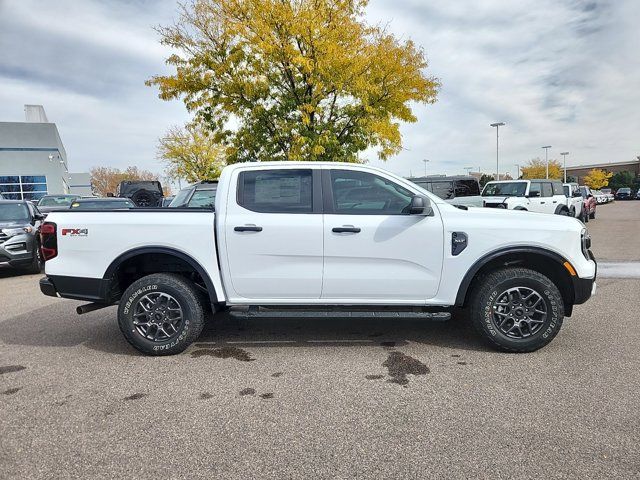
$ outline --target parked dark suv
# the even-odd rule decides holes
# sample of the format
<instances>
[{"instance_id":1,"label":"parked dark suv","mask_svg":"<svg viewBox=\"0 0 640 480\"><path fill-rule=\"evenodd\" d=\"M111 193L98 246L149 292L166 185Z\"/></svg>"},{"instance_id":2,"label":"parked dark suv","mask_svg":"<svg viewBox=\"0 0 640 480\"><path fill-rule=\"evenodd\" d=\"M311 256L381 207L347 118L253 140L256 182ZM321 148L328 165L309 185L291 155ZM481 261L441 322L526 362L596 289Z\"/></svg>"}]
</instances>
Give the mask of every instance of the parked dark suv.
<instances>
[{"instance_id":1,"label":"parked dark suv","mask_svg":"<svg viewBox=\"0 0 640 480\"><path fill-rule=\"evenodd\" d=\"M169 208L214 208L216 192L217 191L218 181L202 181L186 187L179 191L169 206Z\"/></svg>"},{"instance_id":2,"label":"parked dark suv","mask_svg":"<svg viewBox=\"0 0 640 480\"><path fill-rule=\"evenodd\" d=\"M624 188L620 188L616 191L615 196L616 200L629 200L633 199L631 189L627 187L622 187Z\"/></svg>"},{"instance_id":3,"label":"parked dark suv","mask_svg":"<svg viewBox=\"0 0 640 480\"><path fill-rule=\"evenodd\" d=\"M483 200L480 194L480 187L477 179L470 176L451 176L437 176L417 177L410 177L409 180L451 204L478 207L483 207Z\"/></svg>"},{"instance_id":4,"label":"parked dark suv","mask_svg":"<svg viewBox=\"0 0 640 480\"><path fill-rule=\"evenodd\" d=\"M0 200L0 264L8 264L13 267L23 269L31 273L40 273L42 266L41 255L39 249L38 233L44 217L31 202L16 200Z\"/></svg>"}]
</instances>

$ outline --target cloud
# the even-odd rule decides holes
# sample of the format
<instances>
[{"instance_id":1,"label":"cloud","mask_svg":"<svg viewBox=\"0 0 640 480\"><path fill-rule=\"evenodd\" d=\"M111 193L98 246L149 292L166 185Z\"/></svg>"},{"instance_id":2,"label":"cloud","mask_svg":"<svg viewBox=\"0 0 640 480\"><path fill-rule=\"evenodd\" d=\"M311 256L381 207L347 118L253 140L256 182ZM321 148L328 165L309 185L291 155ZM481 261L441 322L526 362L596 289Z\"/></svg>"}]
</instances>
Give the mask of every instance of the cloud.
<instances>
[{"instance_id":1,"label":"cloud","mask_svg":"<svg viewBox=\"0 0 640 480\"><path fill-rule=\"evenodd\" d=\"M383 23L400 37L412 39L423 46L430 62L429 73L438 76L444 85L436 105L414 106L419 122L402 126L405 150L382 166L404 175L423 172L423 159L428 157L430 173L462 173L469 166L489 171L495 167L495 130L488 125L499 120L508 123L500 132L501 171L515 172L515 165L544 154L541 145L553 145L550 156L570 150L569 164L629 160L640 154L636 133L640 130L640 64L637 60L640 31L635 23L640 16L640 3L635 0L499 0L441 2L420 0L372 0L367 11L368 21ZM176 15L177 3L172 0L71 1L41 2L30 0L0 2L0 120L23 120L23 103L43 103L50 119L57 123L73 170L85 170L94 165L137 166L159 171L163 168L155 159L156 140L170 125L183 123L189 118L181 102L160 102L154 89L144 86L144 81L152 75L168 71L163 61L170 52L160 44L152 26L170 23ZM373 164L381 163L367 153Z\"/></svg>"}]
</instances>

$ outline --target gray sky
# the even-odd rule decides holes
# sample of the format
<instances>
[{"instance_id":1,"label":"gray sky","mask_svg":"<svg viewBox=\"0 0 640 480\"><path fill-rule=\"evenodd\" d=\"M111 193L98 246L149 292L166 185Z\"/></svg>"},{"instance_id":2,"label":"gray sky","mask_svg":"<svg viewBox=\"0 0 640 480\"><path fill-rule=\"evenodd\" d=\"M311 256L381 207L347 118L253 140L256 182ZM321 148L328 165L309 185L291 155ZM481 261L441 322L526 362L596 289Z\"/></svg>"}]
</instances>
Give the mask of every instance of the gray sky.
<instances>
[{"instance_id":1,"label":"gray sky","mask_svg":"<svg viewBox=\"0 0 640 480\"><path fill-rule=\"evenodd\" d=\"M389 30L422 46L430 61L428 73L440 78L443 85L437 104L415 108L419 122L402 126L405 151L385 163L384 167L403 175L424 173L423 158L430 158L429 173L463 173L466 166L492 171L495 167L495 130L488 125L499 120L507 123L500 136L501 171L515 172L515 165L544 154L541 145L552 145L551 158L568 149L568 165L629 160L640 154L640 0L589 1L585 0L372 0L368 9L369 21L389 24ZM155 89L143 85L150 75L167 72L164 62L168 52L160 46L153 25L170 23L176 12L175 0L72 1L0 0L0 121L23 121L23 104L43 104L50 121L56 122L67 150L71 171L84 171L95 165L137 166L159 172L164 169L154 156L157 139L172 125L180 125L189 118L181 102L160 102Z\"/></svg>"}]
</instances>

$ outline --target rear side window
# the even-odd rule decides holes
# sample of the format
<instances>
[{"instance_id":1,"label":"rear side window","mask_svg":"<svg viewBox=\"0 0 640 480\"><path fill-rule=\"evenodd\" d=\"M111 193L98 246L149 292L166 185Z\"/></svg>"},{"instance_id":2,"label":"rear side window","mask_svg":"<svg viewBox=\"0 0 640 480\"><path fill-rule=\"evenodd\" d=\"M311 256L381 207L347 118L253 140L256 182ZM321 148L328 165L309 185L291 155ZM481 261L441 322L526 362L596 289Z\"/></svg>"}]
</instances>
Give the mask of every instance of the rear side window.
<instances>
[{"instance_id":1,"label":"rear side window","mask_svg":"<svg viewBox=\"0 0 640 480\"><path fill-rule=\"evenodd\" d=\"M479 183L475 180L467 179L462 180L455 180L455 197L475 196L480 195Z\"/></svg>"},{"instance_id":2,"label":"rear side window","mask_svg":"<svg viewBox=\"0 0 640 480\"><path fill-rule=\"evenodd\" d=\"M549 197L553 196L553 192L552 185L551 183L545 183L542 183L542 196L545 197Z\"/></svg>"},{"instance_id":3,"label":"rear side window","mask_svg":"<svg viewBox=\"0 0 640 480\"><path fill-rule=\"evenodd\" d=\"M275 170L265 170L241 172L239 176L238 189L238 204L245 208L256 212L267 213L312 213L312 202L313 194L312 169L277 169Z\"/></svg>"}]
</instances>

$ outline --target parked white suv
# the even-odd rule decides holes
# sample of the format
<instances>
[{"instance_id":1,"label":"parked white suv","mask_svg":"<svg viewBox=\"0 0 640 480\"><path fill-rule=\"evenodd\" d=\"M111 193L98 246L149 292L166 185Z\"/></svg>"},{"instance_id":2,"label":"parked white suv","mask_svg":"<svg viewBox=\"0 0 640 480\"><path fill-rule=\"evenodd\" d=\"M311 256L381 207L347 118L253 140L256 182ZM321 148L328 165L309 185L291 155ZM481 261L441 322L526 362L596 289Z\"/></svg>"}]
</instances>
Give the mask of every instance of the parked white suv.
<instances>
[{"instance_id":1,"label":"parked white suv","mask_svg":"<svg viewBox=\"0 0 640 480\"><path fill-rule=\"evenodd\" d=\"M46 277L39 282L43 294L92 301L78 309L79 314L118 303L118 322L124 337L144 354L165 355L181 352L197 339L203 328L206 308L216 311L228 307L284 309L353 310L371 309L376 312L419 311L433 318L449 318L454 307L469 308L472 321L482 336L498 349L523 353L541 348L553 339L575 304L584 303L595 290L596 266L584 224L574 219L477 208L459 209L407 180L380 169L364 165L317 162L238 163L225 168L219 180L214 208L169 208L102 211L52 211L41 229L42 254L46 260Z\"/></svg>"},{"instance_id":2,"label":"parked white suv","mask_svg":"<svg viewBox=\"0 0 640 480\"><path fill-rule=\"evenodd\" d=\"M486 184L481 194L486 207L554 214L569 216L570 214L563 188L562 183L556 180L542 179L526 180L493 181Z\"/></svg>"}]
</instances>

